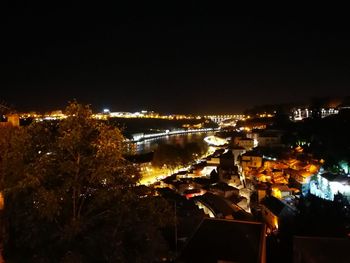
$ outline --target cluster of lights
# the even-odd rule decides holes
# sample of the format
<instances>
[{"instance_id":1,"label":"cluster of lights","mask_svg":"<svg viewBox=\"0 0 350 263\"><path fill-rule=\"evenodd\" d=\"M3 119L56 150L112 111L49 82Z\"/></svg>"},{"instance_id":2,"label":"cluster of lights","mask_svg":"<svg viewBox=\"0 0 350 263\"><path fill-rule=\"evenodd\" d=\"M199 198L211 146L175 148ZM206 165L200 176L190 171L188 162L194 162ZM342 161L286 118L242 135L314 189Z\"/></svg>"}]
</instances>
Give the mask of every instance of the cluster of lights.
<instances>
[{"instance_id":1,"label":"cluster of lights","mask_svg":"<svg viewBox=\"0 0 350 263\"><path fill-rule=\"evenodd\" d=\"M263 155L263 158L269 160L273 161L277 161L277 158L275 158L268 156Z\"/></svg>"},{"instance_id":2,"label":"cluster of lights","mask_svg":"<svg viewBox=\"0 0 350 263\"><path fill-rule=\"evenodd\" d=\"M299 121L312 116L313 111L307 108L302 108L304 109L299 108L294 110L293 111L293 115L292 117L294 121ZM320 111L320 117L322 118L326 117L330 115L338 114L339 112L340 111L334 108L330 108L324 109L326 108L321 108Z\"/></svg>"},{"instance_id":3,"label":"cluster of lights","mask_svg":"<svg viewBox=\"0 0 350 263\"><path fill-rule=\"evenodd\" d=\"M209 119L216 123L221 123L226 120L245 120L246 118L246 116L241 114L227 114L225 115L205 115L204 118Z\"/></svg>"},{"instance_id":4,"label":"cluster of lights","mask_svg":"<svg viewBox=\"0 0 350 263\"><path fill-rule=\"evenodd\" d=\"M133 137L132 141L135 142L137 142L143 140L147 140L154 139L165 136L181 134L189 133L206 132L215 131L218 129L212 128L202 128L198 129L180 129L169 131L171 130L166 130L165 132L148 134L138 133L140 134L134 134Z\"/></svg>"},{"instance_id":5,"label":"cluster of lights","mask_svg":"<svg viewBox=\"0 0 350 263\"><path fill-rule=\"evenodd\" d=\"M112 112L108 109L104 109L103 112L104 113L96 114L98 118L114 117L119 118L145 118L166 119L172 120L183 119L200 119L203 117L202 116L182 115L177 114L167 115L162 115L158 113L151 111L145 111L145 110L138 112Z\"/></svg>"},{"instance_id":6,"label":"cluster of lights","mask_svg":"<svg viewBox=\"0 0 350 263\"><path fill-rule=\"evenodd\" d=\"M107 109L103 109L103 113L97 113L92 115L93 118L101 120L105 120L109 118L144 118L167 119L172 120L191 119L201 119L201 116L181 115L161 115L157 113L144 111L131 113L132 112L111 112ZM30 113L26 113L20 114L20 118L23 119L31 118L38 121L47 120L60 120L68 117L60 111L56 111L50 113L44 114Z\"/></svg>"},{"instance_id":7,"label":"cluster of lights","mask_svg":"<svg viewBox=\"0 0 350 263\"><path fill-rule=\"evenodd\" d=\"M19 115L20 119L26 119L31 118L37 121L50 120L59 120L67 118L67 115L63 114L62 111L58 110L59 111L55 111L48 113L44 114L40 114L33 112L27 113L23 113Z\"/></svg>"},{"instance_id":8,"label":"cluster of lights","mask_svg":"<svg viewBox=\"0 0 350 263\"><path fill-rule=\"evenodd\" d=\"M338 175L336 176L340 179L336 178L333 180L328 180L325 176L324 178L323 174L321 170L317 175L315 179L316 180L311 180L310 185L310 193L323 199L329 200L333 201L336 194L340 193L348 198L350 197L350 178L345 175Z\"/></svg>"},{"instance_id":9,"label":"cluster of lights","mask_svg":"<svg viewBox=\"0 0 350 263\"><path fill-rule=\"evenodd\" d=\"M218 146L216 147L227 145L228 143L229 142L225 139L219 137L213 136L207 136L209 137L205 137L204 140L206 142L210 145L213 146Z\"/></svg>"},{"instance_id":10,"label":"cluster of lights","mask_svg":"<svg viewBox=\"0 0 350 263\"><path fill-rule=\"evenodd\" d=\"M221 123L226 120L245 120L250 118L250 116L240 115L242 114L228 115L207 115L203 116L197 115L196 116L190 115L178 114L162 115L158 113L151 111L147 111L143 110L139 112L112 112L106 108L101 113L97 113L92 115L95 119L105 120L109 118L145 118L166 119L170 120L195 119L203 119L201 118L209 119L217 123ZM59 110L48 113L43 114L39 114L34 112L20 114L20 118L23 119L32 118L39 121L46 120L60 120L68 117Z\"/></svg>"},{"instance_id":11,"label":"cluster of lights","mask_svg":"<svg viewBox=\"0 0 350 263\"><path fill-rule=\"evenodd\" d=\"M240 120L244 121L252 117L248 115L238 114L208 115L200 116L172 114L173 115L161 115L152 111L147 111L143 110L139 112L112 112L108 109L104 109L102 113L93 114L94 119L108 119L109 117L126 118L146 118L167 119L171 120L184 119L199 119L204 118L209 119L216 123L221 123L227 120ZM32 118L38 120L59 120L68 117L59 110L50 113L44 114L40 114L33 112L20 114L20 119ZM293 111L292 119L296 121L301 120L307 118L311 116L313 111L306 108L302 109L300 108ZM322 118L335 114L339 113L338 109L332 108L322 108L320 111ZM266 113L257 114L258 117L272 117L275 115ZM244 128L247 130L247 127Z\"/></svg>"},{"instance_id":12,"label":"cluster of lights","mask_svg":"<svg viewBox=\"0 0 350 263\"><path fill-rule=\"evenodd\" d=\"M259 114L257 115L261 118L270 118L275 116L272 114L262 113L264 114Z\"/></svg>"}]
</instances>

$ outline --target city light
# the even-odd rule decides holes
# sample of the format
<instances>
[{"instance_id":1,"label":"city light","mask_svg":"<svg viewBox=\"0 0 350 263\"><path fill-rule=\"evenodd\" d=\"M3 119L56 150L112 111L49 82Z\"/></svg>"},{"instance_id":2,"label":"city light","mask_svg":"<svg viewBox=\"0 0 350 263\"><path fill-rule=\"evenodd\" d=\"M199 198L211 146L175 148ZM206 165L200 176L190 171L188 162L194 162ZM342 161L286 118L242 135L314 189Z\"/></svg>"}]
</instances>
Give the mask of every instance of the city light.
<instances>
[{"instance_id":1,"label":"city light","mask_svg":"<svg viewBox=\"0 0 350 263\"><path fill-rule=\"evenodd\" d=\"M223 146L229 143L228 142L228 141L222 138L214 136L209 136L203 139L211 146Z\"/></svg>"}]
</instances>

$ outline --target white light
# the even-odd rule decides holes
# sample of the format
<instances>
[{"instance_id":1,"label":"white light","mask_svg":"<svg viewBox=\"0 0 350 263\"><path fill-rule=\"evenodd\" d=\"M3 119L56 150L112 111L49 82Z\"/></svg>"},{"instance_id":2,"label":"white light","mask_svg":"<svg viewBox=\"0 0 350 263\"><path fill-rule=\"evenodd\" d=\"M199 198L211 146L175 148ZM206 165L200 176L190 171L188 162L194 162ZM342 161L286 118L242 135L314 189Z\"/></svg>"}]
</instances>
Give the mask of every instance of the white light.
<instances>
[{"instance_id":1,"label":"white light","mask_svg":"<svg viewBox=\"0 0 350 263\"><path fill-rule=\"evenodd\" d=\"M350 196L350 185L334 181L329 181L325 178L318 174L316 180L310 182L310 193L324 199L330 200L334 200L334 196L338 193L340 193L346 196Z\"/></svg>"},{"instance_id":2,"label":"white light","mask_svg":"<svg viewBox=\"0 0 350 263\"><path fill-rule=\"evenodd\" d=\"M206 142L210 145L217 146L222 146L228 143L228 141L224 139L214 136L207 136L209 137L205 137L204 140Z\"/></svg>"}]
</instances>

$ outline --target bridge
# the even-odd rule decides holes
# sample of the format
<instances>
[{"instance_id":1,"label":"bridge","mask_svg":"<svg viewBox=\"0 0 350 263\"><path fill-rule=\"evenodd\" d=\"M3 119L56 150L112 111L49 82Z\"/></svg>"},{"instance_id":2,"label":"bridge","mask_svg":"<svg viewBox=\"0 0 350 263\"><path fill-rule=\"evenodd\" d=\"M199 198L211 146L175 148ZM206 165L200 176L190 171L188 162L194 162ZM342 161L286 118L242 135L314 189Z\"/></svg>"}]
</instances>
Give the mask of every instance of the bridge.
<instances>
[{"instance_id":1,"label":"bridge","mask_svg":"<svg viewBox=\"0 0 350 263\"><path fill-rule=\"evenodd\" d=\"M241 114L230 114L226 115L209 115L203 116L208 119L209 119L218 124L222 123L223 121L232 119L233 120L241 120L245 118L245 115Z\"/></svg>"}]
</instances>

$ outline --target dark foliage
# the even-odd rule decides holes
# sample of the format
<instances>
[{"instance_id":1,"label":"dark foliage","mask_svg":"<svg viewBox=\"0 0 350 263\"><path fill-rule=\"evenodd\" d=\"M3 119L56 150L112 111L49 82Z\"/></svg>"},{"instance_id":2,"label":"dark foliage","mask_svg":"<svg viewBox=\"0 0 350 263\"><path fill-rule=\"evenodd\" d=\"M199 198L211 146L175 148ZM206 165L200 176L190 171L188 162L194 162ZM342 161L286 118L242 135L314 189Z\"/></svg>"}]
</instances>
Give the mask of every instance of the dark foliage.
<instances>
[{"instance_id":1,"label":"dark foliage","mask_svg":"<svg viewBox=\"0 0 350 263\"><path fill-rule=\"evenodd\" d=\"M31 262L148 262L168 254L166 245L161 235L160 229L169 223L169 207L163 199L152 195L149 190L136 187L140 177L137 166L130 163L122 157L122 148L123 138L119 130L98 122L91 117L90 107L80 105L74 102L69 105L66 110L67 118L55 126L45 122L32 124L26 127L1 129L0 168L1 190L5 196L5 209L2 215L4 235L5 256L9 262Z\"/></svg>"}]
</instances>

